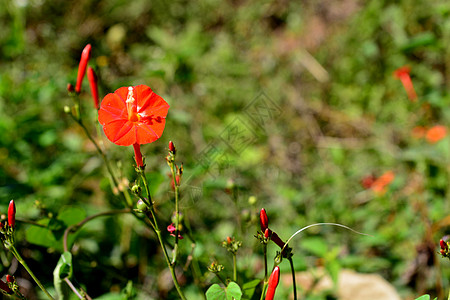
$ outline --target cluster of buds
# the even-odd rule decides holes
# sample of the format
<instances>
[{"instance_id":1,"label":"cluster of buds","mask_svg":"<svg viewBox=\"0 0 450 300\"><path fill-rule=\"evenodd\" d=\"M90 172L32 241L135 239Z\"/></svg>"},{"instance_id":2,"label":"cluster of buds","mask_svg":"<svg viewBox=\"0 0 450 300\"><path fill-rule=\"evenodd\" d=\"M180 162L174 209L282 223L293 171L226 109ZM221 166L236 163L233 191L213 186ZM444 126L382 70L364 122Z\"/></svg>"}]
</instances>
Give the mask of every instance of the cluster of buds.
<instances>
[{"instance_id":1,"label":"cluster of buds","mask_svg":"<svg viewBox=\"0 0 450 300\"><path fill-rule=\"evenodd\" d=\"M183 165L182 163L180 167L176 164L175 163L176 149L172 141L170 141L169 144L169 152L167 156L166 155L166 160L168 164L172 171L173 166L175 169L175 176L174 180L171 181L171 186L172 190L175 190L175 183L177 187L180 186L181 179L183 172ZM172 177L173 174L168 175Z\"/></svg>"},{"instance_id":2,"label":"cluster of buds","mask_svg":"<svg viewBox=\"0 0 450 300\"><path fill-rule=\"evenodd\" d=\"M21 299L26 299L21 293L19 289L19 287L13 275L6 275L6 282L0 280L0 290L3 294L8 295L10 295L15 294L16 298Z\"/></svg>"},{"instance_id":3,"label":"cluster of buds","mask_svg":"<svg viewBox=\"0 0 450 300\"><path fill-rule=\"evenodd\" d=\"M450 258L450 255L449 246L448 242L444 241L444 239L441 239L440 242L440 254L444 257Z\"/></svg>"},{"instance_id":4,"label":"cluster of buds","mask_svg":"<svg viewBox=\"0 0 450 300\"><path fill-rule=\"evenodd\" d=\"M11 200L9 204L8 211L8 218L7 222L0 222L0 233L1 233L0 237L2 241L6 248L14 244L14 235L13 235L15 228L15 221L16 209L15 205L14 200Z\"/></svg>"},{"instance_id":5,"label":"cluster of buds","mask_svg":"<svg viewBox=\"0 0 450 300\"><path fill-rule=\"evenodd\" d=\"M266 241L271 240L275 243L282 249L284 248L285 244L278 235L277 233L269 229L269 220L266 212L264 208L262 208L260 212L260 221L261 233L257 236L261 236L263 238L262 242Z\"/></svg>"},{"instance_id":6,"label":"cluster of buds","mask_svg":"<svg viewBox=\"0 0 450 300\"><path fill-rule=\"evenodd\" d=\"M176 227L175 228L174 223L171 223L168 227L167 225L167 229L171 236L175 237ZM178 226L178 233L179 231L180 232L182 228L182 224L180 223ZM178 234L178 239L183 239L183 236L179 233Z\"/></svg>"},{"instance_id":7,"label":"cluster of buds","mask_svg":"<svg viewBox=\"0 0 450 300\"><path fill-rule=\"evenodd\" d=\"M222 246L229 252L234 254L235 255L240 247L242 246L242 242L240 241L235 240L235 238L233 237L227 237L225 241L222 242Z\"/></svg>"},{"instance_id":8,"label":"cluster of buds","mask_svg":"<svg viewBox=\"0 0 450 300\"><path fill-rule=\"evenodd\" d=\"M273 270L269 278L268 282L268 286L266 295L265 300L273 300L274 298L275 292L279 282L280 274L280 269L277 265Z\"/></svg>"},{"instance_id":9,"label":"cluster of buds","mask_svg":"<svg viewBox=\"0 0 450 300\"><path fill-rule=\"evenodd\" d=\"M90 44L85 46L82 52L79 64L76 84L75 87L69 83L67 86L67 91L71 94L75 93L80 95L83 80L87 72L88 79L90 86L91 92L93 99L94 105L97 110L99 109L99 101L97 77L96 73L92 67L87 67L89 61L91 56L91 52L92 48Z\"/></svg>"},{"instance_id":10,"label":"cluster of buds","mask_svg":"<svg viewBox=\"0 0 450 300\"><path fill-rule=\"evenodd\" d=\"M216 261L213 261L208 268L209 271L216 274L217 273L221 272L224 268L224 266L220 264Z\"/></svg>"}]
</instances>

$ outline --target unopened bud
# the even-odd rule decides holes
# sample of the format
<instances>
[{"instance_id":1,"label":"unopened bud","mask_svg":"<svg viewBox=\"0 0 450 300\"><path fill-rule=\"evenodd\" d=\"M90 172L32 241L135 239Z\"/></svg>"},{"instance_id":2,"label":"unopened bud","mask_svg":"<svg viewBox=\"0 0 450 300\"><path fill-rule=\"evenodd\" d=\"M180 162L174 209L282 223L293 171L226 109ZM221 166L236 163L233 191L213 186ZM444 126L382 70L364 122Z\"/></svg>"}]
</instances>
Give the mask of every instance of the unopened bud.
<instances>
[{"instance_id":1,"label":"unopened bud","mask_svg":"<svg viewBox=\"0 0 450 300\"><path fill-rule=\"evenodd\" d=\"M269 238L269 230L270 229L266 228L264 233L264 237L267 238Z\"/></svg>"},{"instance_id":2,"label":"unopened bud","mask_svg":"<svg viewBox=\"0 0 450 300\"><path fill-rule=\"evenodd\" d=\"M74 86L70 83L68 83L67 86L67 90L69 93L73 93L74 91Z\"/></svg>"},{"instance_id":3,"label":"unopened bud","mask_svg":"<svg viewBox=\"0 0 450 300\"><path fill-rule=\"evenodd\" d=\"M169 141L169 151L173 154L175 155L176 153L176 149L172 141Z\"/></svg>"},{"instance_id":4,"label":"unopened bud","mask_svg":"<svg viewBox=\"0 0 450 300\"><path fill-rule=\"evenodd\" d=\"M11 200L9 204L8 211L8 223L10 227L14 228L15 226L15 219L16 209L15 205L14 200Z\"/></svg>"},{"instance_id":5,"label":"unopened bud","mask_svg":"<svg viewBox=\"0 0 450 300\"><path fill-rule=\"evenodd\" d=\"M6 278L7 282L12 283L16 282L15 281L15 278L11 275L6 275Z\"/></svg>"},{"instance_id":6,"label":"unopened bud","mask_svg":"<svg viewBox=\"0 0 450 300\"><path fill-rule=\"evenodd\" d=\"M136 206L138 210L143 211L141 212L146 212L148 210L148 206L147 205L143 200L139 199L137 202Z\"/></svg>"},{"instance_id":7,"label":"unopened bud","mask_svg":"<svg viewBox=\"0 0 450 300\"><path fill-rule=\"evenodd\" d=\"M268 229L268 224L269 222L268 217L264 208L262 208L260 212L260 222L261 230L264 232L267 227Z\"/></svg>"}]
</instances>

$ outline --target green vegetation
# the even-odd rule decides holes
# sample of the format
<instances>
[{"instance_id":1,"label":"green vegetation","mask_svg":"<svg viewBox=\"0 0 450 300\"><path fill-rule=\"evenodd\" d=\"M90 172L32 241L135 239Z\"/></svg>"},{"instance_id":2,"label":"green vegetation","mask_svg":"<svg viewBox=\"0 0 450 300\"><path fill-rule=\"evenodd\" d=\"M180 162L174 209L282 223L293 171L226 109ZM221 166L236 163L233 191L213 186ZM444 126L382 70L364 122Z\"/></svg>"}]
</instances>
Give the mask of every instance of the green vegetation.
<instances>
[{"instance_id":1,"label":"green vegetation","mask_svg":"<svg viewBox=\"0 0 450 300\"><path fill-rule=\"evenodd\" d=\"M427 130L435 125L450 126L450 3L446 1L328 1L186 1L138 0L86 1L5 0L0 11L0 212L6 213L9 201L14 198L17 208L16 248L46 287L53 286L53 273L62 255L64 230L93 214L126 208L112 189L106 166L83 131L63 109L73 103L66 90L67 83L75 84L81 51L86 44L92 44L91 64L98 73L101 97L123 86L146 84L171 104L163 136L156 142L142 146L150 188L162 230L172 223L173 199L170 171L165 160L169 139L176 144L178 164L183 162L180 208L184 225L193 233L179 241L179 281L188 299L201 299L210 285L221 282L207 270L214 260L225 266L220 276L233 279L233 257L220 245L229 236L243 242L237 254L237 285L255 290L252 280L264 278L263 249L254 235L259 228L259 210L266 207L271 226L285 242L298 229L313 223L331 222L345 225L372 236L357 235L337 227L315 227L295 237L289 245L293 248L296 271L315 271L322 266L334 280L342 268L381 274L405 299L428 293L433 298L450 292L450 263L439 258L438 240L450 231L450 186L450 138L432 142L418 135L418 127ZM156 236L151 229L129 214L116 214L94 219L68 238L72 249L73 276L92 298L104 299L178 299ZM106 152L124 190L139 178L135 171L132 147L115 146L103 136L85 79L80 97L86 127ZM418 101L410 101L401 83L393 75L395 69L408 64ZM13 255L0 249L0 276L14 272L15 277L32 280L21 266L14 270ZM392 170L395 179L378 192L360 183L371 175L377 178ZM299 289L299 299L335 299L335 290L316 293ZM293 290L280 283L275 299L287 299ZM267 246L270 268L278 246L271 244ZM290 266L285 260L280 266L282 275L290 275ZM166 241L174 243L168 232L162 233ZM261 286L257 286L254 299L260 298ZM215 285L218 295L227 292ZM38 222L40 227L23 221Z\"/></svg>"}]
</instances>

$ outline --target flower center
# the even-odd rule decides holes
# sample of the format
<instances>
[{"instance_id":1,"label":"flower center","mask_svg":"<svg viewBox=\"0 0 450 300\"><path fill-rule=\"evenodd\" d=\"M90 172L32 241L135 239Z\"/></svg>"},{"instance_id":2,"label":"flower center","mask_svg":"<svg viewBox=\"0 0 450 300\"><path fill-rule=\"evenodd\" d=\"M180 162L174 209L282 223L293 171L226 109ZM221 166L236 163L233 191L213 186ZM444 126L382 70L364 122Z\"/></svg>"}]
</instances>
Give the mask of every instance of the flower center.
<instances>
[{"instance_id":1,"label":"flower center","mask_svg":"<svg viewBox=\"0 0 450 300\"><path fill-rule=\"evenodd\" d=\"M140 119L140 115L137 113L133 113L129 114L129 121L134 122L138 122Z\"/></svg>"}]
</instances>

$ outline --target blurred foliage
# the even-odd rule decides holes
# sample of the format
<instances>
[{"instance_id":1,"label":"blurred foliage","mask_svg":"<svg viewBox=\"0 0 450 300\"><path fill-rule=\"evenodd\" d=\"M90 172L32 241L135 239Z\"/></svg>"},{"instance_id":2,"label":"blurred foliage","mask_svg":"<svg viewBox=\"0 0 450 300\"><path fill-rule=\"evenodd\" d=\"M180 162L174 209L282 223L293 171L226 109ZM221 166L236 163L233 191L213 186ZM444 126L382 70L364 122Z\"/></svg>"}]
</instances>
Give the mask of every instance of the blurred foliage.
<instances>
[{"instance_id":1,"label":"blurred foliage","mask_svg":"<svg viewBox=\"0 0 450 300\"><path fill-rule=\"evenodd\" d=\"M210 285L218 282L206 269L213 259L225 265L224 276L232 275L232 261L220 244L228 235L244 241L244 249L238 253L239 286L263 275L261 246L253 237L258 227L257 213L262 206L268 211L271 227L285 240L302 226L318 222L337 222L374 236L360 236L332 227L316 227L291 241L297 272L323 267L335 278L340 268L351 268L361 272L377 272L393 283L404 298L425 293L437 296L440 284L449 289L450 264L436 262L436 240L450 231L445 220L449 210L449 137L433 144L412 135L415 126L449 125L450 109L450 3L446 1L331 0L313 1L181 1L90 1L4 0L0 8L0 209L4 213L10 198L17 202L17 217L47 226L43 228L24 223L18 225L17 240L31 266L45 283L51 286L52 272L62 252L61 235L65 228L94 213L122 206L112 191L101 158L74 122L62 110L71 103L66 91L67 82L74 83L82 47L91 42L93 49L91 63L99 73L102 96L126 85L148 84L171 105L164 136L153 144L142 146L163 229L169 224L173 209L168 169L164 160L168 140L173 140L178 150L177 160L184 163L181 207L195 240L194 259L182 280L188 299L200 299ZM92 296L101 299L122 299L136 296L140 299L176 299L154 234L130 216L119 215L95 219L73 236L73 274ZM86 80L83 86L83 111L89 128L107 150L125 188L135 180L131 147L117 147L101 136ZM410 103L400 82L392 76L393 70L408 64L419 101ZM396 177L383 194L361 187L361 180L368 175L378 177L391 169ZM322 299L335 295L333 291L318 293L305 290L305 299ZM2 275L11 269L11 256L1 252ZM186 261L192 247L186 238L181 244L182 262ZM286 299L291 289L278 289L278 298ZM20 267L15 276L30 280ZM191 270L203 283L194 285ZM281 264L282 272L289 274L289 266ZM276 247L270 244L269 253L275 253Z\"/></svg>"}]
</instances>

